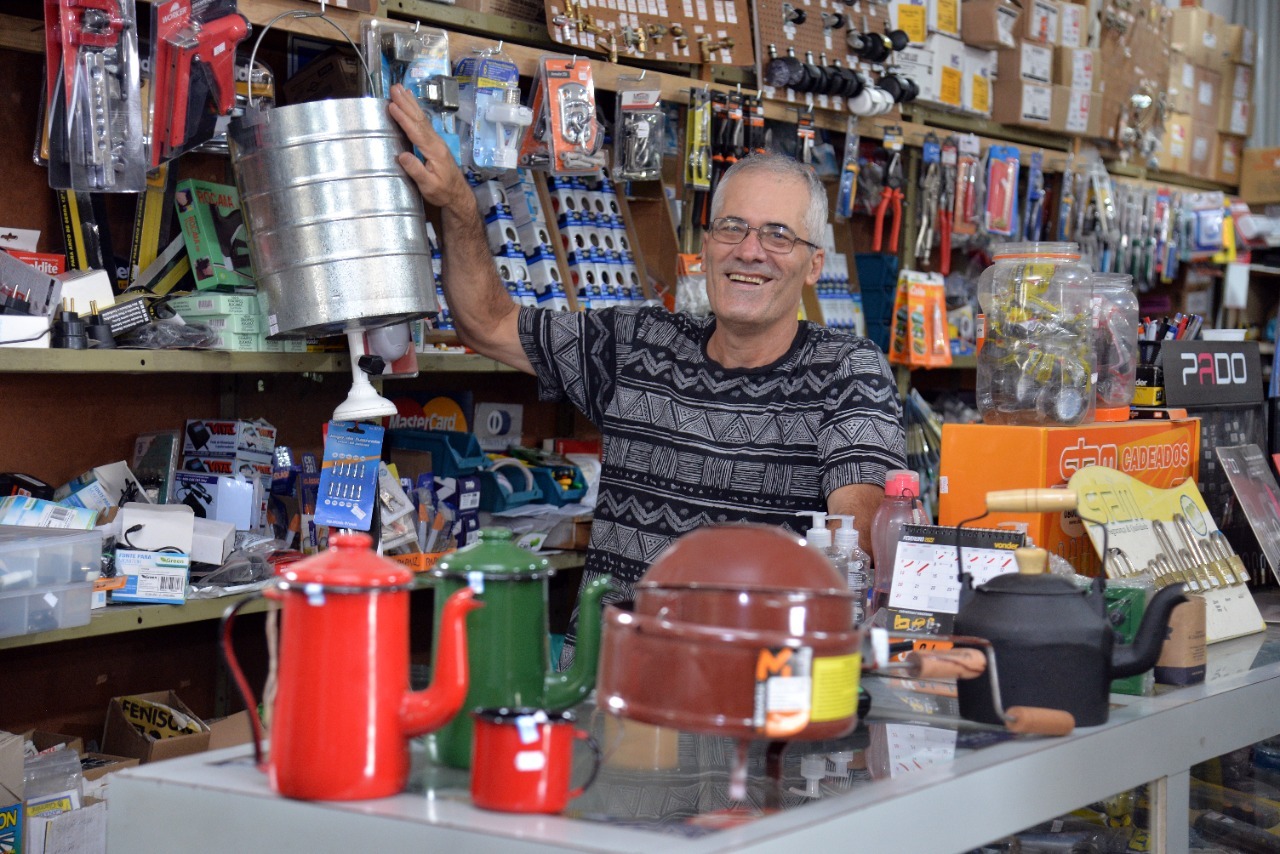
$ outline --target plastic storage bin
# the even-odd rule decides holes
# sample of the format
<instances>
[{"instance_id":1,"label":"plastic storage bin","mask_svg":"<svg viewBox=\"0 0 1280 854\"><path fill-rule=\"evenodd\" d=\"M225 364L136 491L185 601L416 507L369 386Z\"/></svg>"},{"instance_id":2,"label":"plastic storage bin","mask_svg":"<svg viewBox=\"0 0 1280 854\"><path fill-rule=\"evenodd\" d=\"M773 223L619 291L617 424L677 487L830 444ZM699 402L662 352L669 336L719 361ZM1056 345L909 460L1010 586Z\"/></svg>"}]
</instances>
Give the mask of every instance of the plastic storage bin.
<instances>
[{"instance_id":1,"label":"plastic storage bin","mask_svg":"<svg viewBox=\"0 0 1280 854\"><path fill-rule=\"evenodd\" d=\"M442 431L398 429L389 431L388 438L392 449L427 451L432 454L432 470L435 477L454 477L473 473L488 464L488 458L473 434L459 431Z\"/></svg>"},{"instance_id":2,"label":"plastic storage bin","mask_svg":"<svg viewBox=\"0 0 1280 854\"><path fill-rule=\"evenodd\" d=\"M532 466L530 470L538 487L541 491L545 503L555 506L561 506L579 501L587 492L586 483L581 471L576 465L557 465L555 466Z\"/></svg>"},{"instance_id":3,"label":"plastic storage bin","mask_svg":"<svg viewBox=\"0 0 1280 854\"><path fill-rule=\"evenodd\" d=\"M82 582L0 592L0 638L85 625L90 621L93 581Z\"/></svg>"},{"instance_id":4,"label":"plastic storage bin","mask_svg":"<svg viewBox=\"0 0 1280 854\"><path fill-rule=\"evenodd\" d=\"M539 502L543 499L542 491L536 483L531 471L521 463L515 461L506 463L496 463L490 468L478 471L481 491L479 509L488 512L500 512L530 503Z\"/></svg>"},{"instance_id":5,"label":"plastic storage bin","mask_svg":"<svg viewBox=\"0 0 1280 854\"><path fill-rule=\"evenodd\" d=\"M40 587L90 581L98 577L101 569L102 534L95 530L77 530L16 526L0 526L0 594Z\"/></svg>"}]
</instances>

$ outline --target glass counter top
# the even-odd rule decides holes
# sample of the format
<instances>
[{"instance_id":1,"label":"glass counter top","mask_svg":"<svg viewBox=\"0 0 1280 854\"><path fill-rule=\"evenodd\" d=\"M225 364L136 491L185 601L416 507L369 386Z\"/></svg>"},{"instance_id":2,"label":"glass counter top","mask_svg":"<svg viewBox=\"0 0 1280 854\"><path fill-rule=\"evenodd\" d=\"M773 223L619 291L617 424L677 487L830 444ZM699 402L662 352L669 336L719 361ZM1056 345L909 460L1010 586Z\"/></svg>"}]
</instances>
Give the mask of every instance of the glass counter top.
<instances>
[{"instance_id":1,"label":"glass counter top","mask_svg":"<svg viewBox=\"0 0 1280 854\"><path fill-rule=\"evenodd\" d=\"M209 847L183 850L267 850L272 840L318 850L343 850L331 835L339 825L346 844L357 838L377 850L405 850L395 846L447 843L451 851L654 851L703 852L777 849L780 845L841 846L867 851L963 852L1103 798L1181 772L1194 764L1280 733L1280 627L1211 646L1206 682L1142 697L1113 695L1109 722L1059 738L1016 736L957 718L952 685L873 677L863 678L873 700L867 720L845 739L791 743L782 751L754 741L749 746L747 799L737 802L728 796L736 743L726 738L661 730L612 717L583 704L578 724L599 739L605 760L595 784L558 816L485 812L470 804L468 772L432 764L425 739L413 743L414 768L407 792L387 799L346 803L307 803L276 797L245 746L124 770L113 777L110 842L143 850L164 840L115 817L118 805L182 811L185 841L199 836L201 822L208 822ZM574 783L586 779L589 751L580 750L575 759ZM215 820L228 809L239 810L236 822Z\"/></svg>"}]
</instances>

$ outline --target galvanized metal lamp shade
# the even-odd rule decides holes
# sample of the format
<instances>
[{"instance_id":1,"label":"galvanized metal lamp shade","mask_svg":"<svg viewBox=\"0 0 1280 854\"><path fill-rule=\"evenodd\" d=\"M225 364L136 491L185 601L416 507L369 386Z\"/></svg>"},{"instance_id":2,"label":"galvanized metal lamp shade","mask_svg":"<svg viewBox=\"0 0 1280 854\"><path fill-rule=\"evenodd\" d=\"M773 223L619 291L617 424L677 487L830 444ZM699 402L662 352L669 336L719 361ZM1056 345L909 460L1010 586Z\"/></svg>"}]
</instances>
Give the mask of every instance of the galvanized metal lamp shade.
<instances>
[{"instance_id":1,"label":"galvanized metal lamp shade","mask_svg":"<svg viewBox=\"0 0 1280 854\"><path fill-rule=\"evenodd\" d=\"M385 100L367 97L316 101L270 109L251 107L232 121L228 135L256 279L269 298L269 335L296 334L329 335L356 329L370 329L425 316L438 310L421 196L395 160L408 146L407 139L387 114Z\"/></svg>"}]
</instances>

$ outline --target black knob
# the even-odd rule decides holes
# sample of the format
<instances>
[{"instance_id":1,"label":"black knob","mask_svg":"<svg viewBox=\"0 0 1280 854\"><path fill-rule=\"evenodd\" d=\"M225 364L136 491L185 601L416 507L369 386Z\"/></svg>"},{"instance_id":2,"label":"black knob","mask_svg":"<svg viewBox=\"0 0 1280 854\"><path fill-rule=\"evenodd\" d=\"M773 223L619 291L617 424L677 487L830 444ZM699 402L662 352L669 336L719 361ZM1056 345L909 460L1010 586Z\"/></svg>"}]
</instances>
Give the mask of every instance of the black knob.
<instances>
[{"instance_id":1,"label":"black knob","mask_svg":"<svg viewBox=\"0 0 1280 854\"><path fill-rule=\"evenodd\" d=\"M898 29L888 33L887 37L892 51L899 52L905 49L910 43L910 37L905 31Z\"/></svg>"},{"instance_id":2,"label":"black knob","mask_svg":"<svg viewBox=\"0 0 1280 854\"><path fill-rule=\"evenodd\" d=\"M802 9L793 7L784 11L784 22L796 25L802 25L807 19L807 13Z\"/></svg>"},{"instance_id":3,"label":"black knob","mask_svg":"<svg viewBox=\"0 0 1280 854\"><path fill-rule=\"evenodd\" d=\"M373 354L366 354L359 358L357 364L362 371L371 376L378 376L382 374L386 365L385 360L380 356Z\"/></svg>"}]
</instances>

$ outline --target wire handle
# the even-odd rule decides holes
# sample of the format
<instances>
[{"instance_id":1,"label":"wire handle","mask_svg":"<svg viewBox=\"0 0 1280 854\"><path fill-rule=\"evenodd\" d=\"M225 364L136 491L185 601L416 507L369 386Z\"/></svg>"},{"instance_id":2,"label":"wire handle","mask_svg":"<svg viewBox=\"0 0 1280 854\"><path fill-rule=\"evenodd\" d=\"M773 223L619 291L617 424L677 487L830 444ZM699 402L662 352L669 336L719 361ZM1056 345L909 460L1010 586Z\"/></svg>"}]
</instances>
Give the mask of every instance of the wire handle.
<instances>
[{"instance_id":1,"label":"wire handle","mask_svg":"<svg viewBox=\"0 0 1280 854\"><path fill-rule=\"evenodd\" d=\"M263 26L254 44L250 57L249 69L254 69L256 57L261 41L268 31L277 23L286 18L318 18L337 30L354 50L364 70L371 91L375 91L374 78L365 58L359 47L341 27L325 14L325 5L322 1L320 12L297 9L286 11L275 16ZM249 86L248 106L253 109L253 87Z\"/></svg>"}]
</instances>

